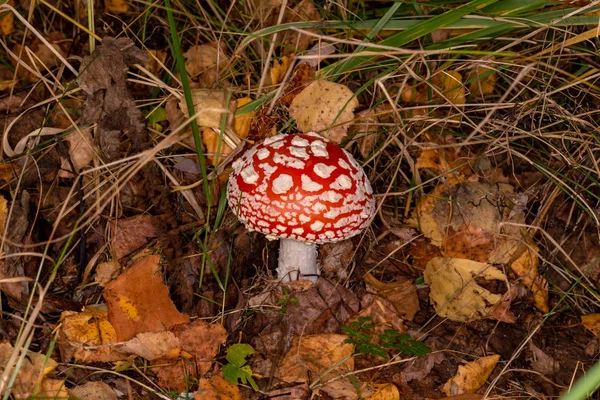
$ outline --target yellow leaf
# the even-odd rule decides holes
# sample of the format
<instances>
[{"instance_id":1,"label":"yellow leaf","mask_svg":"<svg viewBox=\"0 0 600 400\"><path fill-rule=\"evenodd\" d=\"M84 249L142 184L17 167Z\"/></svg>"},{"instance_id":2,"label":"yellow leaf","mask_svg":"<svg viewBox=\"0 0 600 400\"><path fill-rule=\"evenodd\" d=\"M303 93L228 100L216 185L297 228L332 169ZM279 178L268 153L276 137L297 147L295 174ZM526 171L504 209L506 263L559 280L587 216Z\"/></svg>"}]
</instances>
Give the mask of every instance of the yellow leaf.
<instances>
[{"instance_id":1,"label":"yellow leaf","mask_svg":"<svg viewBox=\"0 0 600 400\"><path fill-rule=\"evenodd\" d=\"M73 172L78 173L94 159L97 149L94 141L88 129L78 131L74 131L63 138L68 144L68 150L70 161L62 157L62 162L61 169L58 174L59 177L69 178L73 176ZM71 171L74 167L75 171Z\"/></svg>"},{"instance_id":2,"label":"yellow leaf","mask_svg":"<svg viewBox=\"0 0 600 400\"><path fill-rule=\"evenodd\" d=\"M197 80L201 88L208 88L214 86L221 73L229 62L229 58L225 52L224 45L220 42L214 42L212 43L204 44L190 47L183 55L186 59L185 66L186 70L192 79Z\"/></svg>"},{"instance_id":3,"label":"yellow leaf","mask_svg":"<svg viewBox=\"0 0 600 400\"><path fill-rule=\"evenodd\" d=\"M529 288L532 294L532 299L536 308L543 312L548 312L548 284L544 277L538 274L539 260L538 254L540 249L533 243L519 245L515 254L515 258L510 265L511 272L515 274L521 284Z\"/></svg>"},{"instance_id":4,"label":"yellow leaf","mask_svg":"<svg viewBox=\"0 0 600 400\"><path fill-rule=\"evenodd\" d=\"M139 315L136 307L134 303L130 299L123 295L118 295L117 297L118 301L118 305L125 315L127 315L130 320L135 321L139 320Z\"/></svg>"},{"instance_id":5,"label":"yellow leaf","mask_svg":"<svg viewBox=\"0 0 600 400\"><path fill-rule=\"evenodd\" d=\"M236 108L236 100L225 90L197 89L192 89L191 91L197 123L199 127L206 128L221 129L223 124L226 130L232 127L234 113ZM189 116L187 105L185 99L181 99L179 105L185 117Z\"/></svg>"},{"instance_id":6,"label":"yellow leaf","mask_svg":"<svg viewBox=\"0 0 600 400\"><path fill-rule=\"evenodd\" d=\"M600 332L600 314L589 314L585 315L581 315L581 322L584 327L590 331L595 335L598 336Z\"/></svg>"},{"instance_id":7,"label":"yellow leaf","mask_svg":"<svg viewBox=\"0 0 600 400\"><path fill-rule=\"evenodd\" d=\"M200 378L198 391L194 392L194 397L198 399L209 400L241 400L242 398L237 386L229 384L226 380L217 375L213 375L210 379Z\"/></svg>"},{"instance_id":8,"label":"yellow leaf","mask_svg":"<svg viewBox=\"0 0 600 400\"><path fill-rule=\"evenodd\" d=\"M129 10L129 6L126 0L104 0L105 4L105 11L115 14L119 14L127 12Z\"/></svg>"},{"instance_id":9,"label":"yellow leaf","mask_svg":"<svg viewBox=\"0 0 600 400\"><path fill-rule=\"evenodd\" d=\"M202 139L204 144L206 148L206 156L208 160L213 166L217 166L217 162L222 162L225 157L232 152L232 149L223 141L221 136L212 129L208 128L202 131ZM217 153L218 155L218 161L217 158Z\"/></svg>"},{"instance_id":10,"label":"yellow leaf","mask_svg":"<svg viewBox=\"0 0 600 400\"><path fill-rule=\"evenodd\" d=\"M399 400L400 396L399 392L396 386L390 383L384 384L373 384L372 387L375 391L375 393L368 397L366 400Z\"/></svg>"},{"instance_id":11,"label":"yellow leaf","mask_svg":"<svg viewBox=\"0 0 600 400\"><path fill-rule=\"evenodd\" d=\"M5 36L6 36L14 32L14 15L12 11L9 11L3 14L0 18L0 32ZM14 0L7 0L7 4L14 7Z\"/></svg>"},{"instance_id":12,"label":"yellow leaf","mask_svg":"<svg viewBox=\"0 0 600 400\"><path fill-rule=\"evenodd\" d=\"M293 100L290 107L290 115L296 120L298 128L304 133L313 132L321 132L323 136L338 144L345 138L351 123L354 118L354 110L359 104L353 92L347 87L340 84L319 79L302 90Z\"/></svg>"},{"instance_id":13,"label":"yellow leaf","mask_svg":"<svg viewBox=\"0 0 600 400\"><path fill-rule=\"evenodd\" d=\"M475 282L475 278L483 278L488 281L495 280L507 281L506 275L498 269L488 264L462 259L437 257L429 261L424 271L425 282L430 285L430 298L437 314L453 321L462 322L480 319L486 317L491 306L499 302L502 296L492 293Z\"/></svg>"},{"instance_id":14,"label":"yellow leaf","mask_svg":"<svg viewBox=\"0 0 600 400\"><path fill-rule=\"evenodd\" d=\"M234 123L234 130L237 135L242 139L247 137L250 130L251 123L254 116L256 112L254 110L253 112L241 115L235 116ZM237 99L237 107L238 109L252 101L252 100L249 96Z\"/></svg>"},{"instance_id":15,"label":"yellow leaf","mask_svg":"<svg viewBox=\"0 0 600 400\"><path fill-rule=\"evenodd\" d=\"M491 356L482 357L474 361L458 367L458 372L454 377L447 381L442 390L448 396L454 396L469 393L473 393L485 384L485 382L495 367L500 358L499 354Z\"/></svg>"},{"instance_id":16,"label":"yellow leaf","mask_svg":"<svg viewBox=\"0 0 600 400\"><path fill-rule=\"evenodd\" d=\"M341 374L341 373L354 370L354 359L350 357L354 351L354 345L343 342L348 336L340 334L314 334L294 338L289 352L285 355L278 373L280 379L288 383L297 382L308 382L309 376L309 370L313 380L323 375L324 380L330 379ZM332 371L331 367L338 365Z\"/></svg>"},{"instance_id":17,"label":"yellow leaf","mask_svg":"<svg viewBox=\"0 0 600 400\"><path fill-rule=\"evenodd\" d=\"M273 65L269 71L272 85L276 85L282 82L290 66L294 56L294 54L284 56L279 60L274 61Z\"/></svg>"},{"instance_id":18,"label":"yellow leaf","mask_svg":"<svg viewBox=\"0 0 600 400\"><path fill-rule=\"evenodd\" d=\"M469 75L468 80L472 81L469 85L469 91L474 95L483 97L484 95L493 93L494 92L497 76L496 71L488 67L482 66L477 66Z\"/></svg>"}]
</instances>

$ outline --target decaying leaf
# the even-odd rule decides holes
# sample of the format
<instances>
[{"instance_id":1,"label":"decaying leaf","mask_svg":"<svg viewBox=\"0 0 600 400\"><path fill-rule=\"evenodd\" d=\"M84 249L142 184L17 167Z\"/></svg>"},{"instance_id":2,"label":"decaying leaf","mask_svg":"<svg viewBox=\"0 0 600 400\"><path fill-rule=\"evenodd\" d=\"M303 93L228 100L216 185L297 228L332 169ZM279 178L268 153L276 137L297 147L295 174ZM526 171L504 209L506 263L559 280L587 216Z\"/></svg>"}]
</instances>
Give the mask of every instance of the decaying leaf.
<instances>
[{"instance_id":1,"label":"decaying leaf","mask_svg":"<svg viewBox=\"0 0 600 400\"><path fill-rule=\"evenodd\" d=\"M234 114L236 107L236 100L227 90L191 89L196 116L196 119L199 127L216 129L220 130L223 126L226 129L231 129L233 121ZM184 98L178 103L185 117L188 117L188 109Z\"/></svg>"},{"instance_id":2,"label":"decaying leaf","mask_svg":"<svg viewBox=\"0 0 600 400\"><path fill-rule=\"evenodd\" d=\"M425 282L430 285L430 298L437 314L455 321L462 322L484 318L488 317L489 308L500 301L502 296L492 293L475 282L475 278L480 278L488 281L497 280L507 282L507 277L501 271L491 265L470 260L451 258L433 258L427 265L424 271Z\"/></svg>"},{"instance_id":3,"label":"decaying leaf","mask_svg":"<svg viewBox=\"0 0 600 400\"><path fill-rule=\"evenodd\" d=\"M376 344L380 343L379 335L384 334L386 330L391 329L398 331L400 333L406 333L407 330L404 324L404 321L391 302L380 296L368 294L362 297L362 303L366 305L361 310L346 321L346 325L355 321L359 321L361 317L368 317L372 326L372 341Z\"/></svg>"},{"instance_id":4,"label":"decaying leaf","mask_svg":"<svg viewBox=\"0 0 600 400\"><path fill-rule=\"evenodd\" d=\"M427 169L438 175L443 176L446 180L446 185L451 186L463 182L472 173L468 166L465 157L456 152L454 148L442 147L435 149L427 149L422 151L417 158L415 167L421 170ZM425 140L441 145L447 145L455 143L453 135L434 134L436 135L425 134Z\"/></svg>"},{"instance_id":5,"label":"decaying leaf","mask_svg":"<svg viewBox=\"0 0 600 400\"><path fill-rule=\"evenodd\" d=\"M291 55L283 56L280 60L275 60L269 72L270 77L272 85L276 85L282 82L290 66L294 56L292 53Z\"/></svg>"},{"instance_id":6,"label":"decaying leaf","mask_svg":"<svg viewBox=\"0 0 600 400\"><path fill-rule=\"evenodd\" d=\"M127 354L134 354L147 360L152 361L161 358L175 358L181 356L181 344L178 338L170 331L161 331L159 332L144 332L138 333L135 337L128 341L118 345L119 352Z\"/></svg>"},{"instance_id":7,"label":"decaying leaf","mask_svg":"<svg viewBox=\"0 0 600 400\"><path fill-rule=\"evenodd\" d=\"M319 79L310 84L295 97L290 106L290 115L296 120L298 128L303 132L321 132L323 136L336 143L341 143L345 138L351 122L354 118L354 110L359 104L353 92L347 87L343 85Z\"/></svg>"},{"instance_id":8,"label":"decaying leaf","mask_svg":"<svg viewBox=\"0 0 600 400\"><path fill-rule=\"evenodd\" d=\"M473 68L469 74L468 73L467 81L471 81L469 85L469 90L472 95L478 96L482 97L486 95L494 92L497 76L496 71L489 67L481 65L477 65L477 66Z\"/></svg>"},{"instance_id":9,"label":"decaying leaf","mask_svg":"<svg viewBox=\"0 0 600 400\"><path fill-rule=\"evenodd\" d=\"M351 371L354 369L354 360L350 357L354 351L354 345L343 342L348 336L339 334L315 334L313 335L307 335L294 338L290 349L283 359L281 366L278 371L279 378L284 381L289 383L298 382L309 382L309 375L313 381L318 377L325 379L330 379L344 372ZM326 376L321 375L327 372Z\"/></svg>"},{"instance_id":10,"label":"decaying leaf","mask_svg":"<svg viewBox=\"0 0 600 400\"><path fill-rule=\"evenodd\" d=\"M510 272L515 275L518 282L528 288L531 292L532 299L535 306L540 311L545 312L549 312L548 299L548 284L545 278L538 274L539 262L539 248L533 243L527 244L521 243L515 252L514 260L510 264Z\"/></svg>"},{"instance_id":11,"label":"decaying leaf","mask_svg":"<svg viewBox=\"0 0 600 400\"><path fill-rule=\"evenodd\" d=\"M220 41L211 43L193 46L188 49L184 54L186 59L185 66L186 70L192 79L198 81L200 88L211 88L216 82L223 70L229 62L229 58L226 53L224 44Z\"/></svg>"},{"instance_id":12,"label":"decaying leaf","mask_svg":"<svg viewBox=\"0 0 600 400\"><path fill-rule=\"evenodd\" d=\"M101 263L96 266L95 281L99 286L103 287L107 285L111 280L117 276L121 268L120 264L114 259L109 261Z\"/></svg>"},{"instance_id":13,"label":"decaying leaf","mask_svg":"<svg viewBox=\"0 0 600 400\"><path fill-rule=\"evenodd\" d=\"M202 131L202 137L203 143L206 149L206 157L212 166L216 166L225 159L227 155L233 151L231 147L224 142L222 136L210 128L207 128Z\"/></svg>"},{"instance_id":14,"label":"decaying leaf","mask_svg":"<svg viewBox=\"0 0 600 400\"><path fill-rule=\"evenodd\" d=\"M20 363L12 388L11 394L16 399L43 398L69 398L63 381L51 379L45 377L57 367L57 362L44 354L34 352L27 350L26 355ZM14 348L9 342L0 343L0 366L5 367L8 363ZM0 395L5 395L4 391Z\"/></svg>"},{"instance_id":15,"label":"decaying leaf","mask_svg":"<svg viewBox=\"0 0 600 400\"><path fill-rule=\"evenodd\" d=\"M596 313L592 314L581 315L581 322L583 326L584 327L590 331L595 335L598 336L600 333L600 314Z\"/></svg>"},{"instance_id":16,"label":"decaying leaf","mask_svg":"<svg viewBox=\"0 0 600 400\"><path fill-rule=\"evenodd\" d=\"M495 367L500 358L500 355L491 355L493 356L482 357L474 361L458 367L458 371L456 375L448 381L447 381L442 390L448 396L454 396L469 393L473 393L483 386Z\"/></svg>"},{"instance_id":17,"label":"decaying leaf","mask_svg":"<svg viewBox=\"0 0 600 400\"><path fill-rule=\"evenodd\" d=\"M377 292L377 294L391 302L400 316L407 320L412 320L414 316L420 309L416 286L412 282L408 281L392 282L384 283L378 280L368 272L364 278L366 284Z\"/></svg>"},{"instance_id":18,"label":"decaying leaf","mask_svg":"<svg viewBox=\"0 0 600 400\"><path fill-rule=\"evenodd\" d=\"M157 332L165 330L174 325L188 322L188 317L182 314L177 310L169 297L168 287L163 282L161 268L159 264L160 256L154 255L145 257L139 260L117 278L107 285L103 292L108 308L108 317L116 332L119 341L130 340L139 333L146 332Z\"/></svg>"},{"instance_id":19,"label":"decaying leaf","mask_svg":"<svg viewBox=\"0 0 600 400\"><path fill-rule=\"evenodd\" d=\"M66 58L67 51L64 46L66 39L63 33L57 32L52 32L46 39L54 51L50 49L38 38L34 39L29 46L22 47L20 44L16 44L11 50L18 59L12 56L10 57L10 61L17 71L17 73L20 77L25 78L32 82L34 82L40 79L40 75L58 66L60 62L55 52Z\"/></svg>"},{"instance_id":20,"label":"decaying leaf","mask_svg":"<svg viewBox=\"0 0 600 400\"><path fill-rule=\"evenodd\" d=\"M148 58L148 62L145 63L144 67L152 73L156 75L164 68L164 64L166 60L167 56L167 52L163 50L152 49L147 50Z\"/></svg>"},{"instance_id":21,"label":"decaying leaf","mask_svg":"<svg viewBox=\"0 0 600 400\"><path fill-rule=\"evenodd\" d=\"M357 142L359 151L364 158L368 157L373 150L378 139L379 127L379 120L374 109L371 108L361 111L356 114L356 119L354 123L350 128L350 132L356 132L357 136Z\"/></svg>"},{"instance_id":22,"label":"decaying leaf","mask_svg":"<svg viewBox=\"0 0 600 400\"><path fill-rule=\"evenodd\" d=\"M231 384L224 379L217 375L213 375L210 379L200 378L198 390L194 393L194 397L198 399L209 400L242 400L242 397L237 386Z\"/></svg>"},{"instance_id":23,"label":"decaying leaf","mask_svg":"<svg viewBox=\"0 0 600 400\"><path fill-rule=\"evenodd\" d=\"M285 87L283 95L280 99L280 103L283 105L290 105L296 96L309 85L314 82L316 71L315 67L312 67L305 63L300 63L295 68L291 78Z\"/></svg>"},{"instance_id":24,"label":"decaying leaf","mask_svg":"<svg viewBox=\"0 0 600 400\"><path fill-rule=\"evenodd\" d=\"M149 238L157 237L160 233L162 224L160 217L147 214L143 214L117 220L110 221L112 236L111 245L117 259L119 259L139 249L147 244Z\"/></svg>"},{"instance_id":25,"label":"decaying leaf","mask_svg":"<svg viewBox=\"0 0 600 400\"><path fill-rule=\"evenodd\" d=\"M108 319L108 312L99 308L86 308L80 313L70 311L66 311L61 314L61 324L58 338L58 342L61 358L65 362L73 359L78 362L84 363L101 362L109 362L126 359L126 357L113 350L109 345L117 342L117 336L115 331Z\"/></svg>"},{"instance_id":26,"label":"decaying leaf","mask_svg":"<svg viewBox=\"0 0 600 400\"><path fill-rule=\"evenodd\" d=\"M63 158L62 164L58 176L61 177L69 178L73 176L73 172L78 173L94 159L97 150L93 139L88 129L75 131L65 136L64 139L68 144L69 160Z\"/></svg>"},{"instance_id":27,"label":"decaying leaf","mask_svg":"<svg viewBox=\"0 0 600 400\"><path fill-rule=\"evenodd\" d=\"M412 221L431 242L440 248L443 255L447 257L468 259L476 261L503 264L510 260L522 239L520 228L510 223L520 224L524 223L524 213L516 207L518 203L512 186L501 184L494 185L476 182L463 182L452 186L439 185L428 195L421 198L416 208L416 216ZM503 226L501 222L511 222Z\"/></svg>"},{"instance_id":28,"label":"decaying leaf","mask_svg":"<svg viewBox=\"0 0 600 400\"><path fill-rule=\"evenodd\" d=\"M294 22L317 21L321 20L321 16L313 1L309 0L301 0L291 11L287 11L284 16L283 22ZM311 36L292 30L288 30L284 34L281 40L284 46L283 50L284 54L299 53L308 49L313 38ZM316 33L316 30L307 30L310 32Z\"/></svg>"},{"instance_id":29,"label":"decaying leaf","mask_svg":"<svg viewBox=\"0 0 600 400\"><path fill-rule=\"evenodd\" d=\"M72 388L68 390L70 396L82 400L117 400L117 395L113 389L106 383L98 381L91 381L81 385Z\"/></svg>"}]
</instances>

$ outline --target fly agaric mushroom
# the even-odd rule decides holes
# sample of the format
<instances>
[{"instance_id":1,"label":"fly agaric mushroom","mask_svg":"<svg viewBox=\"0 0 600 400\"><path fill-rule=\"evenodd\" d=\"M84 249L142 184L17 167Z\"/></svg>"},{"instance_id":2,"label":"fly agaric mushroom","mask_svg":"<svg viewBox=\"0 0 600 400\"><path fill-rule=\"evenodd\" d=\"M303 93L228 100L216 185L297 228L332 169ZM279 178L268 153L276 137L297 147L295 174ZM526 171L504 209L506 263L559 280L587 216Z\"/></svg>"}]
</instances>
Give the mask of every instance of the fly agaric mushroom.
<instances>
[{"instance_id":1,"label":"fly agaric mushroom","mask_svg":"<svg viewBox=\"0 0 600 400\"><path fill-rule=\"evenodd\" d=\"M285 282L303 278L316 283L319 274L316 244L340 241L355 236L368 226L375 213L375 202L370 184L362 168L350 154L316 133L292 135L280 134L267 139L262 143L254 147L233 163L233 171L230 176L227 192L228 203L248 229L264 233L269 240L280 239L278 278Z\"/></svg>"}]
</instances>

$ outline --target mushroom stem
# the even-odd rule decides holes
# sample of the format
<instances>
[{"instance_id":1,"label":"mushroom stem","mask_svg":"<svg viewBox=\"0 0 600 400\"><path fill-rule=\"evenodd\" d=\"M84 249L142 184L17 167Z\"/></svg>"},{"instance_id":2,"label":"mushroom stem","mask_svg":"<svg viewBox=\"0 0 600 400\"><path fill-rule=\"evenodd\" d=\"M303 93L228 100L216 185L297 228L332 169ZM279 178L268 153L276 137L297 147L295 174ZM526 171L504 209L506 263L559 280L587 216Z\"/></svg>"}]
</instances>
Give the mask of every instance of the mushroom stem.
<instances>
[{"instance_id":1,"label":"mushroom stem","mask_svg":"<svg viewBox=\"0 0 600 400\"><path fill-rule=\"evenodd\" d=\"M280 239L279 260L277 271L278 275L278 279L285 283L301 279L308 280L314 283L318 280L319 270L317 263L317 245L290 239Z\"/></svg>"}]
</instances>

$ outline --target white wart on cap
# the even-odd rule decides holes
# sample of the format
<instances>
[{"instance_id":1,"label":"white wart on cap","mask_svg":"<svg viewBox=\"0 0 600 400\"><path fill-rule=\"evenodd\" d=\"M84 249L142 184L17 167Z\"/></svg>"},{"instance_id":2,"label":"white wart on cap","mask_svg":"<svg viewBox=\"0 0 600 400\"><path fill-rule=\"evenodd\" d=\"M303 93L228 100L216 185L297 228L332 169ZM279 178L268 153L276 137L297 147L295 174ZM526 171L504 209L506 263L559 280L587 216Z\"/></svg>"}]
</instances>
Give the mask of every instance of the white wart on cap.
<instances>
[{"instance_id":1,"label":"white wart on cap","mask_svg":"<svg viewBox=\"0 0 600 400\"><path fill-rule=\"evenodd\" d=\"M248 229L259 231L271 239L282 238L315 243L335 242L349 238L359 233L368 226L375 213L375 202L370 184L362 168L349 153L315 133L290 135L278 135L270 138L248 151L233 164L234 171L230 175L227 195L229 204Z\"/></svg>"}]
</instances>

